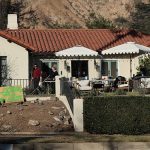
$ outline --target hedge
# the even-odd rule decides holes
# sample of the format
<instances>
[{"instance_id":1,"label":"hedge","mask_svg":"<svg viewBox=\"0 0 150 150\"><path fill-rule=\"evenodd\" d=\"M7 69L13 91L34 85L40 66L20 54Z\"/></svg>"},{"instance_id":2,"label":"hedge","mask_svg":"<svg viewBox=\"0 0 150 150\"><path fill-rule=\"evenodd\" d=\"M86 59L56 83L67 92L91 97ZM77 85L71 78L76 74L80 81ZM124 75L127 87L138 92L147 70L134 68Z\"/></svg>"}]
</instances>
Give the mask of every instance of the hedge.
<instances>
[{"instance_id":1,"label":"hedge","mask_svg":"<svg viewBox=\"0 0 150 150\"><path fill-rule=\"evenodd\" d=\"M84 127L86 131L91 133L106 134L128 134L126 135L150 134L150 97L132 96L115 96L111 97L89 97L84 100Z\"/></svg>"}]
</instances>

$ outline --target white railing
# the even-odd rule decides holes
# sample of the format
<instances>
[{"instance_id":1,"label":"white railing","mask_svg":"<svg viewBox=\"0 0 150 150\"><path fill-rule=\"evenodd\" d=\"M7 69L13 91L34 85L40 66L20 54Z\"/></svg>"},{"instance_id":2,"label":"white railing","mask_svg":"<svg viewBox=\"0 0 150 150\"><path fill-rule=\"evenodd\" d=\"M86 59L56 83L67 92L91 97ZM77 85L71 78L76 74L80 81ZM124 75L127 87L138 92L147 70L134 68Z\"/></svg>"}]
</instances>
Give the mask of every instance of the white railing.
<instances>
[{"instance_id":1,"label":"white railing","mask_svg":"<svg viewBox=\"0 0 150 150\"><path fill-rule=\"evenodd\" d=\"M29 86L32 86L30 80L28 79L7 79L3 81L3 85L1 86L20 86L25 89L26 88L32 88Z\"/></svg>"}]
</instances>

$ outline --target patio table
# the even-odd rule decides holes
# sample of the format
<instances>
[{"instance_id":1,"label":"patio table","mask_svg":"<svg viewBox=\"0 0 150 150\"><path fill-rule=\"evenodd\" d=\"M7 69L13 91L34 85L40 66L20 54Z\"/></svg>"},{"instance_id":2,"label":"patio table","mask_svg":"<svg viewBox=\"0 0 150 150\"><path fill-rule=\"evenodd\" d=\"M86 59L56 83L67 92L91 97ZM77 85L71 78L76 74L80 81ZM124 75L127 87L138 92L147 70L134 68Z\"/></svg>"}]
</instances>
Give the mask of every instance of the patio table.
<instances>
[{"instance_id":1,"label":"patio table","mask_svg":"<svg viewBox=\"0 0 150 150\"><path fill-rule=\"evenodd\" d=\"M93 89L97 90L101 90L104 91L106 87L107 88L111 88L114 81L114 79L109 79L107 80L93 80L91 81L93 85Z\"/></svg>"}]
</instances>

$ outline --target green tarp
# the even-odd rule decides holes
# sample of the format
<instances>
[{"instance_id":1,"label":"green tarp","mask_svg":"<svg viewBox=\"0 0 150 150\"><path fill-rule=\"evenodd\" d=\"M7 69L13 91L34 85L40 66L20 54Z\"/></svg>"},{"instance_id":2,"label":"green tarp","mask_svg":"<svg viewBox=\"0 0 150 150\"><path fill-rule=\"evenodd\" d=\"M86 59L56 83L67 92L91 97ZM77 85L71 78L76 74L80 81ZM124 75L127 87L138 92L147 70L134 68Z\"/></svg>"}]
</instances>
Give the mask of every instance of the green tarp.
<instances>
[{"instance_id":1,"label":"green tarp","mask_svg":"<svg viewBox=\"0 0 150 150\"><path fill-rule=\"evenodd\" d=\"M20 102L24 100L23 93L23 91L21 87L15 86L9 86L7 87L0 87L0 102L6 101L4 102L8 103L15 102Z\"/></svg>"}]
</instances>

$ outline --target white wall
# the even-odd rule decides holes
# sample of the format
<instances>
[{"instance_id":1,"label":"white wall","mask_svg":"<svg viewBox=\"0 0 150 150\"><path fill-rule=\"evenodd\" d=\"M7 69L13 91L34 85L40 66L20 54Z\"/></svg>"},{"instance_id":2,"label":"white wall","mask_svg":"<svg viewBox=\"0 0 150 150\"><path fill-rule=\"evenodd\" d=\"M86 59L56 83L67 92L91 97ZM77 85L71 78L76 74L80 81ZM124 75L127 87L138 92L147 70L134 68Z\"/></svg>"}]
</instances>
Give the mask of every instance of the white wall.
<instances>
[{"instance_id":1,"label":"white wall","mask_svg":"<svg viewBox=\"0 0 150 150\"><path fill-rule=\"evenodd\" d=\"M126 58L123 58L119 59L119 63L120 75L127 77L125 78L130 78L130 57ZM132 62L131 64L132 70L132 77L134 73L136 76L137 72L137 68L139 65L139 58L140 54L139 56L135 56L131 58Z\"/></svg>"},{"instance_id":2,"label":"white wall","mask_svg":"<svg viewBox=\"0 0 150 150\"><path fill-rule=\"evenodd\" d=\"M12 42L11 43L7 41L7 39L0 37L0 56L7 56L7 61L8 67L10 71L10 75L9 77L13 79L28 79L29 75L29 64L28 66L29 60L28 51L24 48Z\"/></svg>"},{"instance_id":3,"label":"white wall","mask_svg":"<svg viewBox=\"0 0 150 150\"><path fill-rule=\"evenodd\" d=\"M137 67L139 67L139 57L143 55L139 55L139 56L134 57L132 61L132 74L136 74L137 72Z\"/></svg>"},{"instance_id":4,"label":"white wall","mask_svg":"<svg viewBox=\"0 0 150 150\"><path fill-rule=\"evenodd\" d=\"M126 58L122 59L118 59L118 76L123 76L127 78L127 79L130 78L130 59Z\"/></svg>"}]
</instances>

